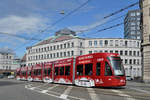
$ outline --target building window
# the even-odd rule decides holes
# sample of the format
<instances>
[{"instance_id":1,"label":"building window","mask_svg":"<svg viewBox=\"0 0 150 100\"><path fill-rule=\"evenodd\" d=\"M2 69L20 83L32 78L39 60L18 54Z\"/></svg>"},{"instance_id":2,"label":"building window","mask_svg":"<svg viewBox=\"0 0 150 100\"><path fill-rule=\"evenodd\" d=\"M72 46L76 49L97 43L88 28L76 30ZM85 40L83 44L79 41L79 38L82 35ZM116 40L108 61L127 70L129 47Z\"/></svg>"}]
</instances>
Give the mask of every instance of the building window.
<instances>
[{"instance_id":1,"label":"building window","mask_svg":"<svg viewBox=\"0 0 150 100\"><path fill-rule=\"evenodd\" d=\"M103 40L100 40L99 42L100 46L103 46Z\"/></svg>"},{"instance_id":2,"label":"building window","mask_svg":"<svg viewBox=\"0 0 150 100\"><path fill-rule=\"evenodd\" d=\"M60 46L61 50L63 47L62 43Z\"/></svg>"},{"instance_id":3,"label":"building window","mask_svg":"<svg viewBox=\"0 0 150 100\"><path fill-rule=\"evenodd\" d=\"M115 46L119 46L118 40L115 40Z\"/></svg>"},{"instance_id":4,"label":"building window","mask_svg":"<svg viewBox=\"0 0 150 100\"><path fill-rule=\"evenodd\" d=\"M70 56L70 51L66 52L68 53L68 56Z\"/></svg>"},{"instance_id":5,"label":"building window","mask_svg":"<svg viewBox=\"0 0 150 100\"><path fill-rule=\"evenodd\" d=\"M59 57L59 53L57 51L57 57Z\"/></svg>"},{"instance_id":6,"label":"building window","mask_svg":"<svg viewBox=\"0 0 150 100\"><path fill-rule=\"evenodd\" d=\"M132 64L132 59L130 59L129 62L129 64Z\"/></svg>"},{"instance_id":7,"label":"building window","mask_svg":"<svg viewBox=\"0 0 150 100\"><path fill-rule=\"evenodd\" d=\"M110 42L110 46L113 46L113 40L110 40L109 44Z\"/></svg>"},{"instance_id":8,"label":"building window","mask_svg":"<svg viewBox=\"0 0 150 100\"><path fill-rule=\"evenodd\" d=\"M80 55L82 55L82 49L80 52Z\"/></svg>"},{"instance_id":9,"label":"building window","mask_svg":"<svg viewBox=\"0 0 150 100\"><path fill-rule=\"evenodd\" d=\"M113 53L113 50L110 50L110 53Z\"/></svg>"},{"instance_id":10,"label":"building window","mask_svg":"<svg viewBox=\"0 0 150 100\"><path fill-rule=\"evenodd\" d=\"M105 40L104 43L106 47L108 44L108 40Z\"/></svg>"},{"instance_id":11,"label":"building window","mask_svg":"<svg viewBox=\"0 0 150 100\"><path fill-rule=\"evenodd\" d=\"M136 56L136 51L134 51L134 56Z\"/></svg>"},{"instance_id":12,"label":"building window","mask_svg":"<svg viewBox=\"0 0 150 100\"><path fill-rule=\"evenodd\" d=\"M115 53L118 53L118 50L116 50Z\"/></svg>"},{"instance_id":13,"label":"building window","mask_svg":"<svg viewBox=\"0 0 150 100\"><path fill-rule=\"evenodd\" d=\"M64 57L66 57L66 52L64 52Z\"/></svg>"},{"instance_id":14,"label":"building window","mask_svg":"<svg viewBox=\"0 0 150 100\"><path fill-rule=\"evenodd\" d=\"M44 51L47 51L46 48L47 47L44 47Z\"/></svg>"},{"instance_id":15,"label":"building window","mask_svg":"<svg viewBox=\"0 0 150 100\"><path fill-rule=\"evenodd\" d=\"M128 46L128 41L125 41L125 46Z\"/></svg>"},{"instance_id":16,"label":"building window","mask_svg":"<svg viewBox=\"0 0 150 100\"><path fill-rule=\"evenodd\" d=\"M92 41L89 41L89 46L92 46Z\"/></svg>"},{"instance_id":17,"label":"building window","mask_svg":"<svg viewBox=\"0 0 150 100\"><path fill-rule=\"evenodd\" d=\"M50 50L52 50L52 46L50 46Z\"/></svg>"},{"instance_id":18,"label":"building window","mask_svg":"<svg viewBox=\"0 0 150 100\"><path fill-rule=\"evenodd\" d=\"M129 15L134 16L135 16L135 12L133 12Z\"/></svg>"},{"instance_id":19,"label":"building window","mask_svg":"<svg viewBox=\"0 0 150 100\"><path fill-rule=\"evenodd\" d=\"M53 50L56 50L56 46L53 46Z\"/></svg>"},{"instance_id":20,"label":"building window","mask_svg":"<svg viewBox=\"0 0 150 100\"><path fill-rule=\"evenodd\" d=\"M47 54L47 59L49 59L49 54Z\"/></svg>"},{"instance_id":21,"label":"building window","mask_svg":"<svg viewBox=\"0 0 150 100\"><path fill-rule=\"evenodd\" d=\"M94 49L94 53L97 53L99 51L95 50Z\"/></svg>"},{"instance_id":22,"label":"building window","mask_svg":"<svg viewBox=\"0 0 150 100\"><path fill-rule=\"evenodd\" d=\"M59 50L59 45L57 45L57 50Z\"/></svg>"},{"instance_id":23,"label":"building window","mask_svg":"<svg viewBox=\"0 0 150 100\"><path fill-rule=\"evenodd\" d=\"M82 47L82 42L80 42L80 47Z\"/></svg>"},{"instance_id":24,"label":"building window","mask_svg":"<svg viewBox=\"0 0 150 100\"><path fill-rule=\"evenodd\" d=\"M74 55L74 51L71 51L71 55L73 56Z\"/></svg>"},{"instance_id":25,"label":"building window","mask_svg":"<svg viewBox=\"0 0 150 100\"><path fill-rule=\"evenodd\" d=\"M89 54L93 53L91 52L93 51L89 51Z\"/></svg>"},{"instance_id":26,"label":"building window","mask_svg":"<svg viewBox=\"0 0 150 100\"><path fill-rule=\"evenodd\" d=\"M106 50L103 52L107 53L109 51Z\"/></svg>"},{"instance_id":27,"label":"building window","mask_svg":"<svg viewBox=\"0 0 150 100\"><path fill-rule=\"evenodd\" d=\"M66 48L66 44L64 44L64 48Z\"/></svg>"},{"instance_id":28,"label":"building window","mask_svg":"<svg viewBox=\"0 0 150 100\"><path fill-rule=\"evenodd\" d=\"M123 55L123 51L121 49L120 54L121 55Z\"/></svg>"},{"instance_id":29,"label":"building window","mask_svg":"<svg viewBox=\"0 0 150 100\"><path fill-rule=\"evenodd\" d=\"M136 59L134 59L133 63L136 64Z\"/></svg>"},{"instance_id":30,"label":"building window","mask_svg":"<svg viewBox=\"0 0 150 100\"><path fill-rule=\"evenodd\" d=\"M70 48L70 43L66 44L68 45L68 48Z\"/></svg>"},{"instance_id":31,"label":"building window","mask_svg":"<svg viewBox=\"0 0 150 100\"><path fill-rule=\"evenodd\" d=\"M74 47L74 43L72 41L72 47Z\"/></svg>"},{"instance_id":32,"label":"building window","mask_svg":"<svg viewBox=\"0 0 150 100\"><path fill-rule=\"evenodd\" d=\"M125 51L125 55L128 55L128 51Z\"/></svg>"},{"instance_id":33,"label":"building window","mask_svg":"<svg viewBox=\"0 0 150 100\"><path fill-rule=\"evenodd\" d=\"M129 55L132 56L132 51L129 51Z\"/></svg>"},{"instance_id":34,"label":"building window","mask_svg":"<svg viewBox=\"0 0 150 100\"><path fill-rule=\"evenodd\" d=\"M97 46L97 41L94 41L94 46Z\"/></svg>"},{"instance_id":35,"label":"building window","mask_svg":"<svg viewBox=\"0 0 150 100\"><path fill-rule=\"evenodd\" d=\"M62 57L62 52L60 52L60 57Z\"/></svg>"},{"instance_id":36,"label":"building window","mask_svg":"<svg viewBox=\"0 0 150 100\"><path fill-rule=\"evenodd\" d=\"M137 51L137 56L139 56L139 51Z\"/></svg>"},{"instance_id":37,"label":"building window","mask_svg":"<svg viewBox=\"0 0 150 100\"><path fill-rule=\"evenodd\" d=\"M128 60L126 58L125 60L125 64L128 64Z\"/></svg>"},{"instance_id":38,"label":"building window","mask_svg":"<svg viewBox=\"0 0 150 100\"><path fill-rule=\"evenodd\" d=\"M53 55L53 58L55 58L55 52Z\"/></svg>"}]
</instances>

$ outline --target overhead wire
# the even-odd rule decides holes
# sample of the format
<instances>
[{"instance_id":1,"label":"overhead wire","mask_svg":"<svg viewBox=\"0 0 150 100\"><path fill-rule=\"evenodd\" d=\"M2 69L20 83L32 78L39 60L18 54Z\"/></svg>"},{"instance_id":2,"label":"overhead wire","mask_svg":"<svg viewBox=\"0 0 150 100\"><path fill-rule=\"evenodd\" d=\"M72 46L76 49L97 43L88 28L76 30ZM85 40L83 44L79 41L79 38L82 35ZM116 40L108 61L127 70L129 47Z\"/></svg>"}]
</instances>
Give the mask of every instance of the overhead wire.
<instances>
[{"instance_id":1,"label":"overhead wire","mask_svg":"<svg viewBox=\"0 0 150 100\"><path fill-rule=\"evenodd\" d=\"M45 28L47 29L41 30L40 29L40 33L42 33L46 31L48 29L50 29L55 26L55 25L63 20L70 15L77 11L81 8L83 7L91 1L92 0L87 0L87 1L83 3L76 8L71 11L67 14L56 21L52 24L50 25L52 26ZM32 35L31 39L40 35L38 34L33 36ZM30 42L29 40L28 42L23 44L24 45ZM15 48L15 50L17 49L19 48ZM23 45L19 46L20 47Z\"/></svg>"},{"instance_id":2,"label":"overhead wire","mask_svg":"<svg viewBox=\"0 0 150 100\"><path fill-rule=\"evenodd\" d=\"M34 40L41 41L43 39L33 38L27 37L15 34L12 34L4 32L0 32L0 34L5 35L6 35L14 37L21 38L25 40Z\"/></svg>"},{"instance_id":3,"label":"overhead wire","mask_svg":"<svg viewBox=\"0 0 150 100\"><path fill-rule=\"evenodd\" d=\"M102 21L117 14L122 12L126 10L139 4L139 2L135 2L135 3L129 5L116 11L109 14L103 17L100 21ZM80 31L80 33L86 32L90 30L94 29L100 26L102 24L98 25L97 25L91 28L84 30Z\"/></svg>"}]
</instances>

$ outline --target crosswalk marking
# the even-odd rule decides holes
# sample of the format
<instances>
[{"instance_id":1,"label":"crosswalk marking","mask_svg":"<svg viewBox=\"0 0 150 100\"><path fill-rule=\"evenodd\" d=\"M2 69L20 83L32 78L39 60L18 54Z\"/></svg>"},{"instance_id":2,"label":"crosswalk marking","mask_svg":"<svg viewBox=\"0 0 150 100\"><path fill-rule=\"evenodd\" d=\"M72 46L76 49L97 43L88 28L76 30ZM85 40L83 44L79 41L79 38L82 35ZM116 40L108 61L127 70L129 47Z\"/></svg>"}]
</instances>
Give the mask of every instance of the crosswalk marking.
<instances>
[{"instance_id":1,"label":"crosswalk marking","mask_svg":"<svg viewBox=\"0 0 150 100\"><path fill-rule=\"evenodd\" d=\"M50 87L47 89L46 90L42 90L41 93L46 93L50 90L58 86L59 85L55 85L55 86Z\"/></svg>"},{"instance_id":2,"label":"crosswalk marking","mask_svg":"<svg viewBox=\"0 0 150 100\"><path fill-rule=\"evenodd\" d=\"M93 88L87 88L88 92L90 96L91 100L100 100L100 98L98 98Z\"/></svg>"},{"instance_id":3,"label":"crosswalk marking","mask_svg":"<svg viewBox=\"0 0 150 100\"><path fill-rule=\"evenodd\" d=\"M68 95L73 87L71 86L69 86L64 92L64 93L60 95L60 98L65 99L67 99Z\"/></svg>"},{"instance_id":4,"label":"crosswalk marking","mask_svg":"<svg viewBox=\"0 0 150 100\"><path fill-rule=\"evenodd\" d=\"M121 91L117 90L111 90L114 92L118 93L118 95L125 97L126 97L126 100L137 100L129 95L125 94Z\"/></svg>"}]
</instances>

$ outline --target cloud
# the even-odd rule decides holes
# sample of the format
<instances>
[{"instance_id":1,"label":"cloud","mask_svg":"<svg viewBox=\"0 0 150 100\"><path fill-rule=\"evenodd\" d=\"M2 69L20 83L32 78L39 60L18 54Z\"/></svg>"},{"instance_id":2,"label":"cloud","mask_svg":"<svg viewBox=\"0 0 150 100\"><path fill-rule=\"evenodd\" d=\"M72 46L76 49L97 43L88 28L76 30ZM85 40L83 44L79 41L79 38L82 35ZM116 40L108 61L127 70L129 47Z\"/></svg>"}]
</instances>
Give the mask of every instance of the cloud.
<instances>
[{"instance_id":1,"label":"cloud","mask_svg":"<svg viewBox=\"0 0 150 100\"><path fill-rule=\"evenodd\" d=\"M77 32L78 33L86 32L89 31L94 28L100 25L101 25L107 21L109 19L104 19L106 20L98 20L94 23L87 25L81 25L83 26L80 25L68 27L71 29Z\"/></svg>"},{"instance_id":2,"label":"cloud","mask_svg":"<svg viewBox=\"0 0 150 100\"><path fill-rule=\"evenodd\" d=\"M44 28L45 24L44 26L44 20L42 18L34 17L35 16L24 17L12 15L4 18L2 18L0 20L0 31L3 32L14 34L25 33L31 33L35 32L40 29L43 28Z\"/></svg>"}]
</instances>

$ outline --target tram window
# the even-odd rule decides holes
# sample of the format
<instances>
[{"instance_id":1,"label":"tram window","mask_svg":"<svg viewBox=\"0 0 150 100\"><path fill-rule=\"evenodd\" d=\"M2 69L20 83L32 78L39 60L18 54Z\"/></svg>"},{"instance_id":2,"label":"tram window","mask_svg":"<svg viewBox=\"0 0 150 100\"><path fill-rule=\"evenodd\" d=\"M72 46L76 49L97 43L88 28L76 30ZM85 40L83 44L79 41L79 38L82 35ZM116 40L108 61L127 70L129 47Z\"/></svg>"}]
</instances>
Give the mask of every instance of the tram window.
<instances>
[{"instance_id":1,"label":"tram window","mask_svg":"<svg viewBox=\"0 0 150 100\"><path fill-rule=\"evenodd\" d=\"M96 75L99 76L101 71L101 63L99 61L96 65Z\"/></svg>"},{"instance_id":2,"label":"tram window","mask_svg":"<svg viewBox=\"0 0 150 100\"><path fill-rule=\"evenodd\" d=\"M20 75L20 72L17 72L17 75Z\"/></svg>"},{"instance_id":3,"label":"tram window","mask_svg":"<svg viewBox=\"0 0 150 100\"><path fill-rule=\"evenodd\" d=\"M111 68L107 62L105 62L105 76L112 76L112 73Z\"/></svg>"},{"instance_id":4,"label":"tram window","mask_svg":"<svg viewBox=\"0 0 150 100\"><path fill-rule=\"evenodd\" d=\"M93 71L92 72L93 66L93 64L89 63L91 64L85 64L85 75L92 75Z\"/></svg>"},{"instance_id":5,"label":"tram window","mask_svg":"<svg viewBox=\"0 0 150 100\"><path fill-rule=\"evenodd\" d=\"M55 69L55 75L56 75L60 74L58 72L59 68L57 66Z\"/></svg>"},{"instance_id":6,"label":"tram window","mask_svg":"<svg viewBox=\"0 0 150 100\"><path fill-rule=\"evenodd\" d=\"M44 69L44 74L47 75L47 69Z\"/></svg>"},{"instance_id":7,"label":"tram window","mask_svg":"<svg viewBox=\"0 0 150 100\"><path fill-rule=\"evenodd\" d=\"M48 74L49 76L51 72L51 68L48 68Z\"/></svg>"},{"instance_id":8,"label":"tram window","mask_svg":"<svg viewBox=\"0 0 150 100\"><path fill-rule=\"evenodd\" d=\"M34 75L36 75L36 70L34 70Z\"/></svg>"},{"instance_id":9,"label":"tram window","mask_svg":"<svg viewBox=\"0 0 150 100\"><path fill-rule=\"evenodd\" d=\"M60 67L60 75L64 75L64 67Z\"/></svg>"},{"instance_id":10,"label":"tram window","mask_svg":"<svg viewBox=\"0 0 150 100\"><path fill-rule=\"evenodd\" d=\"M77 65L77 75L83 75L83 65Z\"/></svg>"},{"instance_id":11,"label":"tram window","mask_svg":"<svg viewBox=\"0 0 150 100\"><path fill-rule=\"evenodd\" d=\"M37 75L41 75L41 69L37 69Z\"/></svg>"},{"instance_id":12,"label":"tram window","mask_svg":"<svg viewBox=\"0 0 150 100\"><path fill-rule=\"evenodd\" d=\"M31 75L31 71L28 71L28 75Z\"/></svg>"},{"instance_id":13,"label":"tram window","mask_svg":"<svg viewBox=\"0 0 150 100\"><path fill-rule=\"evenodd\" d=\"M65 66L65 75L70 75L70 66Z\"/></svg>"}]
</instances>

